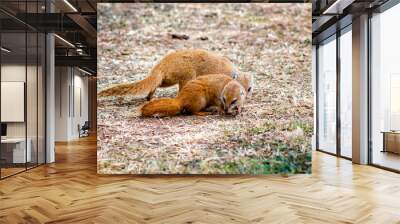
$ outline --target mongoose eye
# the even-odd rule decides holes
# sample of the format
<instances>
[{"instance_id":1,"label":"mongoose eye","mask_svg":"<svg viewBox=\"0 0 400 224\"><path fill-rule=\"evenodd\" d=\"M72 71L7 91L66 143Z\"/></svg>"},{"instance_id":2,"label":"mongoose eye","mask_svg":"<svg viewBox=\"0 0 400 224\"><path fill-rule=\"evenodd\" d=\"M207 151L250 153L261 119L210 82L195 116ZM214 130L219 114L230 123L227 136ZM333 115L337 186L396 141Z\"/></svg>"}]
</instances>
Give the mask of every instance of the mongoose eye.
<instances>
[{"instance_id":1,"label":"mongoose eye","mask_svg":"<svg viewBox=\"0 0 400 224\"><path fill-rule=\"evenodd\" d=\"M248 89L248 92L250 92L252 88L250 86Z\"/></svg>"}]
</instances>

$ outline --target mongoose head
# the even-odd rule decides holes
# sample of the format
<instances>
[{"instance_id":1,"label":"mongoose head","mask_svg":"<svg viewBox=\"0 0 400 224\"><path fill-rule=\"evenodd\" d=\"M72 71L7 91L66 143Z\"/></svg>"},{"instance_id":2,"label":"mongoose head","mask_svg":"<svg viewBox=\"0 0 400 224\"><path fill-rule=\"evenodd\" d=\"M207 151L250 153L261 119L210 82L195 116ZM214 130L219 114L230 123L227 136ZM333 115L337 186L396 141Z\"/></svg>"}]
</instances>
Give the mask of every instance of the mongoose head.
<instances>
[{"instance_id":1,"label":"mongoose head","mask_svg":"<svg viewBox=\"0 0 400 224\"><path fill-rule=\"evenodd\" d=\"M251 97L253 90L253 76L250 74L242 73L238 75L236 79L244 88L246 93L246 98Z\"/></svg>"},{"instance_id":2,"label":"mongoose head","mask_svg":"<svg viewBox=\"0 0 400 224\"><path fill-rule=\"evenodd\" d=\"M245 101L246 95L246 91L242 85L238 82L235 80L233 80L224 86L221 96L221 103L223 108L225 112L225 114L237 116L241 111L241 109Z\"/></svg>"}]
</instances>

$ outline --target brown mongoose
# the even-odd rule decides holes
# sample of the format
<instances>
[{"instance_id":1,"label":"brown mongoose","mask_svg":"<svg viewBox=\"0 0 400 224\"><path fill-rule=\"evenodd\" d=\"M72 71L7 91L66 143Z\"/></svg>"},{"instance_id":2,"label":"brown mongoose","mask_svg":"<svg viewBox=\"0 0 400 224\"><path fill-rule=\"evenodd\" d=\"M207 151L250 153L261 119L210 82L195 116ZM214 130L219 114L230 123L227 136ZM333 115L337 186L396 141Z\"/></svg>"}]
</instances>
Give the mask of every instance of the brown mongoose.
<instances>
[{"instance_id":1,"label":"brown mongoose","mask_svg":"<svg viewBox=\"0 0 400 224\"><path fill-rule=\"evenodd\" d=\"M213 74L211 75L206 75L198 78L198 79L189 81L178 94L176 98L170 98L156 99L149 102L145 103L141 109L141 115L144 117L148 117L153 116L157 117L174 116L182 114L207 115L212 114L205 110L213 106L224 110L226 114L236 115L240 112L245 100L247 94L245 88L238 81L227 75L221 74ZM245 76L242 80L246 80Z\"/></svg>"},{"instance_id":2,"label":"brown mongoose","mask_svg":"<svg viewBox=\"0 0 400 224\"><path fill-rule=\"evenodd\" d=\"M168 54L160 60L161 61L154 66L146 78L138 82L119 84L106 88L98 93L98 97L133 95L147 96L147 99L150 100L157 87L168 87L179 83L179 91L189 81L195 79L200 76L210 74L226 74L235 77L238 73L234 65L229 59L210 52L205 50L197 49L186 49L184 50L179 50Z\"/></svg>"}]
</instances>

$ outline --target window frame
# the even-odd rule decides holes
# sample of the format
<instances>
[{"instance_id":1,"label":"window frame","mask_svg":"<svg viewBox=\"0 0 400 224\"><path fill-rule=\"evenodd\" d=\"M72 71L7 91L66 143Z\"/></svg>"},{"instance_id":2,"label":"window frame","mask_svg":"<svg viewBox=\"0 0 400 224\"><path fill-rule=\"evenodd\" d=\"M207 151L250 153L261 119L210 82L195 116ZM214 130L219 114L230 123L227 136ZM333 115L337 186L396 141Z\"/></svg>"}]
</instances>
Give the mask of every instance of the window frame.
<instances>
[{"instance_id":1,"label":"window frame","mask_svg":"<svg viewBox=\"0 0 400 224\"><path fill-rule=\"evenodd\" d=\"M340 60L341 60L340 53L340 37L346 33L351 31L353 29L349 29L350 26L352 26L352 22L349 22L339 29L334 33L319 41L316 45L315 62L316 60L316 77L315 81L316 89L315 93L316 95L316 139L316 151L322 152L331 155L348 160L352 160L352 158L342 155L341 150L341 130L340 105L341 101L340 96L341 73ZM319 74L319 52L318 50L321 44L328 41L336 41L336 102L336 152L334 153L327 151L323 149L319 148L319 133L320 129L319 124L319 112L320 108L319 101L319 89L320 85L319 80L320 75ZM343 20L349 21L349 17L346 17ZM331 37L335 35L335 39ZM332 40L328 39L332 38Z\"/></svg>"},{"instance_id":2,"label":"window frame","mask_svg":"<svg viewBox=\"0 0 400 224\"><path fill-rule=\"evenodd\" d=\"M389 0L378 7L368 11L368 29L367 33L368 43L368 70L367 68L368 76L368 165L379 168L385 170L397 173L400 173L400 170L388 167L383 165L377 164L373 162L373 135L372 118L373 120L372 105L373 105L372 98L373 91L372 84L372 57L373 53L372 48L372 20L375 14L379 14L383 13L388 10L397 5L400 4L400 0Z\"/></svg>"},{"instance_id":3,"label":"window frame","mask_svg":"<svg viewBox=\"0 0 400 224\"><path fill-rule=\"evenodd\" d=\"M25 88L24 107L25 137L24 135L25 143L25 165L23 170L4 176L3 177L2 168L0 165L0 180L2 180L27 171L34 168L38 167L47 163L47 93L47 42L48 44L47 36L47 32L40 31L25 23L23 30L12 32L2 31L0 28L0 47L2 44L2 37L3 33L20 33L25 35L25 59ZM34 94L36 95L36 123L36 136L33 137L37 140L36 151L36 162L30 166L28 166L27 158L28 136L27 96L28 56L28 34L32 34L36 36L36 57L35 62L36 70L35 68L36 80L36 90ZM44 97L42 100L43 106L41 104L44 114L39 115L39 84L38 77L39 73L38 66L42 66L42 72L41 70L43 89L42 96ZM42 156L43 162L39 162L39 146L38 142L39 136L39 120L41 120L43 127L43 143ZM40 40L42 45L40 51L44 55L41 55L43 62L39 64L39 34L43 34ZM2 54L0 52L0 83L2 75L1 70L3 65ZM38 7L39 1L33 1L37 3L36 9L37 13L39 9ZM27 6L25 3L25 17L27 14ZM4 11L8 15L12 15L6 11L0 8L3 13ZM0 145L0 159L2 150L1 143ZM45 10L47 12L48 8L47 6ZM1 110L1 103L0 105L0 112Z\"/></svg>"}]
</instances>

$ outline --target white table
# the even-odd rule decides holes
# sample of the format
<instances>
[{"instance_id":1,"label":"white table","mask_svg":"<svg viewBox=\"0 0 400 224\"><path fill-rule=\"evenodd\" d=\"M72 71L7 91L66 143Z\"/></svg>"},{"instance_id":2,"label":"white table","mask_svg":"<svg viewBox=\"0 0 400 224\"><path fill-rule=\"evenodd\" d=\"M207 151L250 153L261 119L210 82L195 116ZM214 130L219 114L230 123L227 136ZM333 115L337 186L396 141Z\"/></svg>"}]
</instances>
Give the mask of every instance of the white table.
<instances>
[{"instance_id":1,"label":"white table","mask_svg":"<svg viewBox=\"0 0 400 224\"><path fill-rule=\"evenodd\" d=\"M12 146L13 148L13 158L12 162L15 163L20 163L31 162L31 146L32 142L30 138L27 138L27 149L25 153L25 138L4 138L6 139L1 139L2 148L3 146L8 147Z\"/></svg>"}]
</instances>

